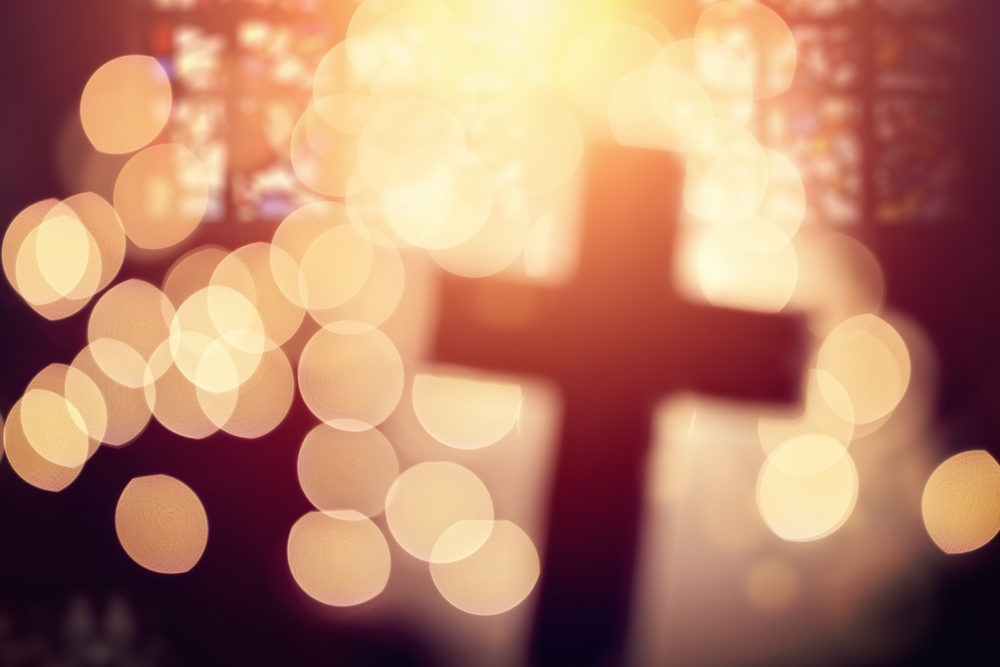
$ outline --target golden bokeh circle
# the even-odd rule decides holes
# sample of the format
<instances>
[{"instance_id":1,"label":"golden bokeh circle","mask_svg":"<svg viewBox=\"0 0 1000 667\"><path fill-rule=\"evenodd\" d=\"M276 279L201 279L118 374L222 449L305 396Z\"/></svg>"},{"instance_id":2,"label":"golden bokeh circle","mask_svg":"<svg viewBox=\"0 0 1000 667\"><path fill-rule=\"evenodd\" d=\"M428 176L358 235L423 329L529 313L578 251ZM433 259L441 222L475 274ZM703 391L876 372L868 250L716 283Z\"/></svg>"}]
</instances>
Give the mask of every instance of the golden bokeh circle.
<instances>
[{"instance_id":1,"label":"golden bokeh circle","mask_svg":"<svg viewBox=\"0 0 1000 667\"><path fill-rule=\"evenodd\" d=\"M80 117L85 134L96 149L104 153L121 154L136 151L151 142L163 130L170 116L172 101L170 81L166 72L156 59L145 55L126 55L114 59L104 64L93 73L85 85L80 102Z\"/></svg>"},{"instance_id":2,"label":"golden bokeh circle","mask_svg":"<svg viewBox=\"0 0 1000 667\"><path fill-rule=\"evenodd\" d=\"M417 558L428 561L453 562L471 555L489 539L494 509L490 493L479 477L463 466L450 462L433 461L418 464L404 471L393 484L386 497L385 512L390 532L403 549ZM466 520L477 522L451 534L444 543L437 543L447 530L457 523Z\"/></svg>"},{"instance_id":3,"label":"golden bokeh circle","mask_svg":"<svg viewBox=\"0 0 1000 667\"><path fill-rule=\"evenodd\" d=\"M386 495L399 473L399 464L395 451L387 438L377 429L355 432L346 432L321 424L310 431L303 440L297 460L297 470L299 483L304 493L316 509L335 517L347 519L357 514L370 518L384 511Z\"/></svg>"},{"instance_id":4,"label":"golden bokeh circle","mask_svg":"<svg viewBox=\"0 0 1000 667\"><path fill-rule=\"evenodd\" d=\"M488 537L482 545L468 556L456 561L432 557L430 568L435 587L450 604L467 613L481 616L502 614L521 604L533 590L540 573L540 560L534 543L522 529L511 521L462 521L449 528L440 538L438 545L447 545L453 534L465 532L477 533L488 532ZM492 524L487 527L469 525L477 523Z\"/></svg>"},{"instance_id":5,"label":"golden bokeh circle","mask_svg":"<svg viewBox=\"0 0 1000 667\"><path fill-rule=\"evenodd\" d=\"M922 496L921 509L925 527L930 537L941 550L949 554L965 553L979 548L992 540L1000 529L1000 465L992 455L982 449L958 453L942 462L929 477Z\"/></svg>"},{"instance_id":6,"label":"golden bokeh circle","mask_svg":"<svg viewBox=\"0 0 1000 667\"><path fill-rule=\"evenodd\" d=\"M122 547L133 561L151 571L166 574L177 574L189 571L198 563L206 547L208 536L208 520L202 502L191 488L174 477L159 474L133 478L122 491L115 512L115 529Z\"/></svg>"},{"instance_id":7,"label":"golden bokeh circle","mask_svg":"<svg viewBox=\"0 0 1000 667\"><path fill-rule=\"evenodd\" d=\"M151 146L134 155L122 168L115 183L113 201L127 235L136 246L146 249L160 249L173 246L189 236L199 225L208 207L210 193L208 172L201 161L191 150L180 144L168 143Z\"/></svg>"},{"instance_id":8,"label":"golden bokeh circle","mask_svg":"<svg viewBox=\"0 0 1000 667\"><path fill-rule=\"evenodd\" d=\"M378 425L392 413L401 398L404 378L403 363L395 344L379 329L370 329L355 333L336 333L327 329L321 329L308 341L301 354L298 367L298 380L301 394L308 408L319 419L336 428L352 431L361 431Z\"/></svg>"},{"instance_id":9,"label":"golden bokeh circle","mask_svg":"<svg viewBox=\"0 0 1000 667\"><path fill-rule=\"evenodd\" d=\"M324 604L334 606L355 606L370 600L382 592L388 580L391 568L390 553L385 538L375 524L363 517L352 520L338 519L319 512L309 512L300 518L290 530L287 547L287 559L292 576L301 589L312 598Z\"/></svg>"}]
</instances>

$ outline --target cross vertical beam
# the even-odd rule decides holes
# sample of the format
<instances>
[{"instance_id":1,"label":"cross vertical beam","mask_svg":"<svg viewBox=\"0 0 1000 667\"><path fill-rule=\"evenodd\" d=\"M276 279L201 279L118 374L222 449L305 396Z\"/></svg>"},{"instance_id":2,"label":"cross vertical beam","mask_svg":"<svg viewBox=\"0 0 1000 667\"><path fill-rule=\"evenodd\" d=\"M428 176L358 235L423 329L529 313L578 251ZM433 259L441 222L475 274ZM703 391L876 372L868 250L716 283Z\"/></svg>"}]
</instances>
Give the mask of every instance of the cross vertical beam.
<instances>
[{"instance_id":1,"label":"cross vertical beam","mask_svg":"<svg viewBox=\"0 0 1000 667\"><path fill-rule=\"evenodd\" d=\"M799 318L721 309L686 302L669 288L681 178L677 162L667 153L608 145L591 152L587 177L579 268L570 286L551 288L444 277L442 308L435 346L436 360L508 373L541 376L558 384L563 400L561 443L552 488L549 529L532 657L537 664L617 664L626 630L638 529L642 510L644 467L650 439L651 410L660 399L676 391L693 391L744 399L788 401L797 397L804 354L804 327ZM482 307L484 290L497 308L520 302L524 313L520 327L497 328Z\"/></svg>"}]
</instances>

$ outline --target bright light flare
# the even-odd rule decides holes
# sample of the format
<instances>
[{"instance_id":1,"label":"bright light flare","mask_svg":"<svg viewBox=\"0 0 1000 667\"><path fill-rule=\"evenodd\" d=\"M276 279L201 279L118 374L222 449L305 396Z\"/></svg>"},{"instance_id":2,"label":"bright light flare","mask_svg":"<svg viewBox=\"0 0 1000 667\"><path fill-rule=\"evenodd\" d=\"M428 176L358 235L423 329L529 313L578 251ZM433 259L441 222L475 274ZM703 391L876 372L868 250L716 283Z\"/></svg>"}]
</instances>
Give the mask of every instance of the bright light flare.
<instances>
[{"instance_id":1,"label":"bright light flare","mask_svg":"<svg viewBox=\"0 0 1000 667\"><path fill-rule=\"evenodd\" d=\"M589 28L573 41L566 54L564 75L569 92L578 106L599 120L607 120L613 90L620 79L631 72L650 65L661 47L658 40L641 27L632 24L615 22L599 24Z\"/></svg>"}]
</instances>

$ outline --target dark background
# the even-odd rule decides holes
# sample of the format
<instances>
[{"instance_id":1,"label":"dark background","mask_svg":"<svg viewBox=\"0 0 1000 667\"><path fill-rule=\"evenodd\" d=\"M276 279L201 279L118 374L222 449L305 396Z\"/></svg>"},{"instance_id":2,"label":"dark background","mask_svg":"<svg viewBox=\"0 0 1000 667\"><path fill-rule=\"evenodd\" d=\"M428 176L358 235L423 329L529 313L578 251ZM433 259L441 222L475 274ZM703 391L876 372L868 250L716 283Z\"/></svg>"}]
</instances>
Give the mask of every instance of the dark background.
<instances>
[{"instance_id":1,"label":"dark background","mask_svg":"<svg viewBox=\"0 0 1000 667\"><path fill-rule=\"evenodd\" d=\"M378 614L378 601L355 610L332 611L307 599L292 582L284 554L289 525L311 508L298 487L295 471L297 444L309 417L298 399L288 420L270 436L249 442L221 436L202 441L183 441L152 422L137 446L99 453L75 482L58 495L36 490L0 463L0 665L48 664L45 647L65 646L66 611L81 594L102 614L116 594L125 596L136 614L138 654L150 647L168 664L334 664L338 665L433 664L423 644L400 627L374 626L368 617ZM847 229L877 253L887 277L889 306L911 315L931 335L941 364L938 417L952 450L984 448L1000 456L1000 310L997 306L1000 240L1000 55L996 37L1000 22L1000 2L967 0L961 11L968 65L960 81L954 134L963 152L965 178L960 186L966 215L941 225L879 226L869 222ZM68 196L57 176L54 159L57 131L91 73L108 59L131 51L125 1L9 0L0 5L0 220L5 226L21 208L42 198ZM212 537L201 563L186 576L166 577L145 571L122 554L113 527L114 508L121 490L132 476L154 473L174 474L198 490L212 522ZM1000 616L1000 546L995 542L961 557L940 557L940 584L934 600L932 624L895 663L901 664L999 664L1000 650L995 641ZM0 411L5 416L35 372L51 362L70 362L85 342L86 311L62 322L49 322L34 314L2 280L0 295ZM821 649L813 657L796 656L790 664L854 664L854 659ZM159 282L168 263L129 265L122 271ZM270 236L270 230L246 231L231 246ZM72 664L123 664L92 659Z\"/></svg>"}]
</instances>

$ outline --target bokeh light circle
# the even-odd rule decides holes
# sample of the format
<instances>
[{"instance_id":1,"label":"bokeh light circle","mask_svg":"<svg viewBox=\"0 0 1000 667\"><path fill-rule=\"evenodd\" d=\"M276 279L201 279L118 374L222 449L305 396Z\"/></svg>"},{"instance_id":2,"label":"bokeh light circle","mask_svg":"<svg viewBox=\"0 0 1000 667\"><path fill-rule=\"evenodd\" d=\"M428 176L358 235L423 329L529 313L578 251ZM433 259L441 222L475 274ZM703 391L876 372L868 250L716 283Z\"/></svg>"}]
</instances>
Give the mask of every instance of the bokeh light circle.
<instances>
[{"instance_id":1,"label":"bokeh light circle","mask_svg":"<svg viewBox=\"0 0 1000 667\"><path fill-rule=\"evenodd\" d=\"M132 560L146 569L163 574L177 574L189 571L198 563L206 547L208 536L208 519L201 501L191 488L176 478L166 475L152 475L133 478L122 491L115 512L115 529L122 547Z\"/></svg>"},{"instance_id":2,"label":"bokeh light circle","mask_svg":"<svg viewBox=\"0 0 1000 667\"><path fill-rule=\"evenodd\" d=\"M521 412L522 390L519 384L478 381L470 379L421 373L415 376L412 388L412 398L414 411L420 423L428 433L444 444L460 449L475 449L488 446L502 439L516 424Z\"/></svg>"},{"instance_id":3,"label":"bokeh light circle","mask_svg":"<svg viewBox=\"0 0 1000 667\"><path fill-rule=\"evenodd\" d=\"M467 468L451 462L424 462L407 469L395 481L387 494L385 510L389 530L400 545L413 556L428 561L453 562L469 556L485 543L490 534L494 510L491 496L483 482ZM439 539L456 523L468 520L477 522L452 533L446 541L439 544Z\"/></svg>"},{"instance_id":4,"label":"bokeh light circle","mask_svg":"<svg viewBox=\"0 0 1000 667\"><path fill-rule=\"evenodd\" d=\"M533 590L540 573L540 560L534 543L522 529L510 521L463 521L455 524L444 533L437 543L446 550L453 534L488 532L489 537L476 551L461 560L449 562L445 559L432 556L430 568L435 587L450 604L467 613L477 615L494 615L506 612L522 603ZM485 526L474 526L480 523L491 525Z\"/></svg>"},{"instance_id":5,"label":"bokeh light circle","mask_svg":"<svg viewBox=\"0 0 1000 667\"><path fill-rule=\"evenodd\" d=\"M171 112L172 94L168 75L156 59L145 55L125 55L107 62L95 71L85 85L80 102L80 117L85 134L96 149L104 153L119 154L136 151L152 141L165 127Z\"/></svg>"},{"instance_id":6,"label":"bokeh light circle","mask_svg":"<svg viewBox=\"0 0 1000 667\"><path fill-rule=\"evenodd\" d=\"M992 540L1000 529L1000 465L992 455L982 449L958 453L941 463L928 478L922 497L921 508L924 524L930 537L941 550L949 554L965 553L979 548Z\"/></svg>"},{"instance_id":7,"label":"bokeh light circle","mask_svg":"<svg viewBox=\"0 0 1000 667\"><path fill-rule=\"evenodd\" d=\"M395 345L384 333L375 328L355 333L338 333L322 328L306 344L299 359L298 376L300 391L307 406L315 416L333 427L351 431L361 431L378 425L392 413L401 398L404 378L403 362Z\"/></svg>"},{"instance_id":8,"label":"bokeh light circle","mask_svg":"<svg viewBox=\"0 0 1000 667\"><path fill-rule=\"evenodd\" d=\"M377 429L354 432L346 432L321 424L310 431L303 440L297 460L298 481L305 495L317 509L337 518L349 519L358 514L368 517L375 516L384 510L386 495L399 473L399 464L395 451L387 438Z\"/></svg>"},{"instance_id":9,"label":"bokeh light circle","mask_svg":"<svg viewBox=\"0 0 1000 667\"><path fill-rule=\"evenodd\" d=\"M180 144L168 143L151 146L133 156L124 166L119 174L114 187L114 207L121 219L126 234L136 246L146 249L160 249L173 246L189 236L202 220L209 203L209 177L205 166L191 150Z\"/></svg>"},{"instance_id":10,"label":"bokeh light circle","mask_svg":"<svg viewBox=\"0 0 1000 667\"><path fill-rule=\"evenodd\" d=\"M757 485L757 504L764 521L775 534L788 541L807 541L819 539L836 531L847 519L853 511L858 496L858 477L856 468L845 446L830 436L807 434L790 439L775 449L768 457L759 475Z\"/></svg>"},{"instance_id":11,"label":"bokeh light circle","mask_svg":"<svg viewBox=\"0 0 1000 667\"><path fill-rule=\"evenodd\" d=\"M308 512L293 525L288 538L287 557L292 576L301 589L312 598L324 604L334 606L354 606L366 602L381 593L388 581L391 565L388 544L378 527L368 519L343 520L319 512Z\"/></svg>"}]
</instances>

